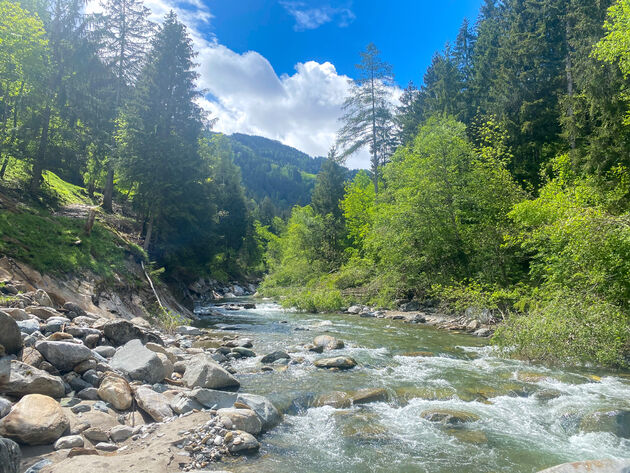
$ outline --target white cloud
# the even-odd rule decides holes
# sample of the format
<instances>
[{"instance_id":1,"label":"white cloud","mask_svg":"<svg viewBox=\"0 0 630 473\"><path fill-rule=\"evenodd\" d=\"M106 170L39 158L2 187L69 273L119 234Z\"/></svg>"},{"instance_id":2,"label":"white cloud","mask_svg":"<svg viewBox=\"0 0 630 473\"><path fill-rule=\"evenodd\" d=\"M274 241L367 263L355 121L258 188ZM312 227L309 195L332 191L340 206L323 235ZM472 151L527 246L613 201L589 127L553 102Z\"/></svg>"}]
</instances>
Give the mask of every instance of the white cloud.
<instances>
[{"instance_id":1,"label":"white cloud","mask_svg":"<svg viewBox=\"0 0 630 473\"><path fill-rule=\"evenodd\" d=\"M355 15L349 7L333 7L330 5L324 5L317 7L309 7L306 3L299 1L280 1L279 3L283 6L290 15L294 17L296 23L294 27L295 31L301 31L315 29L329 22L336 21L338 26L343 27L347 26L356 18Z\"/></svg>"}]
</instances>

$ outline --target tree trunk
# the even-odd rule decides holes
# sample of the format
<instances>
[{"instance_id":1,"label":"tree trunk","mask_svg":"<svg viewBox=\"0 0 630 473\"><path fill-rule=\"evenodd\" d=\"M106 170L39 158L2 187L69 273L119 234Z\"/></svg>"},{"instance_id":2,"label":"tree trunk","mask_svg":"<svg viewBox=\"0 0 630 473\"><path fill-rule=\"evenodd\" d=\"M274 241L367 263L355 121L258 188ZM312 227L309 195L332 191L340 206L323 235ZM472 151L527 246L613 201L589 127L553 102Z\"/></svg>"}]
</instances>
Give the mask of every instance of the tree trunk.
<instances>
[{"instance_id":1,"label":"tree trunk","mask_svg":"<svg viewBox=\"0 0 630 473\"><path fill-rule=\"evenodd\" d=\"M95 222L96 211L94 209L90 209L87 220L85 225L84 230L87 236L90 236Z\"/></svg>"},{"instance_id":2,"label":"tree trunk","mask_svg":"<svg viewBox=\"0 0 630 473\"><path fill-rule=\"evenodd\" d=\"M36 159L33 165L30 187L31 192L36 193L39 189L42 178L42 173L44 169L44 163L46 159L46 153L47 149L50 120L51 110L51 106L47 105L43 115L43 120L39 146Z\"/></svg>"},{"instance_id":3,"label":"tree trunk","mask_svg":"<svg viewBox=\"0 0 630 473\"><path fill-rule=\"evenodd\" d=\"M379 167L377 150L376 127L376 109L374 87L374 72L372 69L371 84L371 91L372 113L372 159L373 177L373 181L375 192L375 197L378 193L378 167Z\"/></svg>"},{"instance_id":4,"label":"tree trunk","mask_svg":"<svg viewBox=\"0 0 630 473\"><path fill-rule=\"evenodd\" d=\"M147 227L145 238L143 246L144 251L148 253L148 252L150 245L153 229L154 218L153 215L151 215L148 222Z\"/></svg>"},{"instance_id":5,"label":"tree trunk","mask_svg":"<svg viewBox=\"0 0 630 473\"><path fill-rule=\"evenodd\" d=\"M112 204L113 196L113 189L114 171L111 163L110 162L106 180L105 187L103 195L103 199L102 208L107 212L111 213L113 208Z\"/></svg>"},{"instance_id":6,"label":"tree trunk","mask_svg":"<svg viewBox=\"0 0 630 473\"><path fill-rule=\"evenodd\" d=\"M8 156L4 158L4 160L0 169L0 180L3 180L5 175L9 160L9 158Z\"/></svg>"}]
</instances>

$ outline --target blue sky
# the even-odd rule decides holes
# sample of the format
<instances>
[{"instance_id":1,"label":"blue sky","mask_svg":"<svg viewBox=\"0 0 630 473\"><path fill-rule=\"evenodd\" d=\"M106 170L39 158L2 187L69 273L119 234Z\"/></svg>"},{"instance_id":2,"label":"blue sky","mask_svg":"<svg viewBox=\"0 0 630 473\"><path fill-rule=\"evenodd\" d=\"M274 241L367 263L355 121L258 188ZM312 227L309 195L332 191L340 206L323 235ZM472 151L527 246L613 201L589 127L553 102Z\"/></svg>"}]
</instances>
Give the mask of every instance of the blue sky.
<instances>
[{"instance_id":1,"label":"blue sky","mask_svg":"<svg viewBox=\"0 0 630 473\"><path fill-rule=\"evenodd\" d=\"M269 60L278 74L293 73L295 64L309 60L333 63L340 74L353 76L359 52L372 40L382 52L384 58L393 65L397 81L403 88L410 79L419 82L435 51L443 48L446 41L454 40L463 19L475 20L482 0L444 0L440 1L414 0L331 0L289 1L267 0L205 0L214 17L208 28L220 42L236 52L257 51Z\"/></svg>"},{"instance_id":2,"label":"blue sky","mask_svg":"<svg viewBox=\"0 0 630 473\"><path fill-rule=\"evenodd\" d=\"M171 8L188 27L198 54L199 86L207 92L201 104L216 121L215 130L228 134L238 132L268 137L297 148L313 156L324 156L335 141L344 100L347 96L360 53L370 41L382 51L382 58L392 64L398 85L390 89L392 102L396 103L402 89L411 80L419 84L434 52L442 49L447 41L453 41L464 18L474 21L482 0L391 0L387 1L367 0L143 0L152 12L151 19L158 23ZM361 168L370 166L367 150L362 150L346 162L350 168ZM89 0L88 9L98 10L98 0Z\"/></svg>"}]
</instances>

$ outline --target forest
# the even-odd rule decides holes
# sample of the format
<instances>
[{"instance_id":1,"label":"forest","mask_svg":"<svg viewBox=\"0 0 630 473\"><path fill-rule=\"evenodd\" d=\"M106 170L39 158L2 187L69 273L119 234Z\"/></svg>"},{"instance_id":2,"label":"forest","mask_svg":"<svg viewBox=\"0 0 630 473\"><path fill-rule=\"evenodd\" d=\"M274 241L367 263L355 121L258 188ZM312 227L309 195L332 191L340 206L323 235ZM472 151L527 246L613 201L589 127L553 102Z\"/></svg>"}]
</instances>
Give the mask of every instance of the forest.
<instances>
[{"instance_id":1,"label":"forest","mask_svg":"<svg viewBox=\"0 0 630 473\"><path fill-rule=\"evenodd\" d=\"M454 42L435 54L418 88L411 82L396 104L388 91L393 83L393 71L373 44L362 52L351 94L346 101L337 143L317 178L310 206L295 207L287 223L278 222L265 236L268 247L264 258L269 271L262 288L264 294L283 298L284 304L309 311L333 311L359 301L389 308L411 299L452 312L489 311L502 323L492 340L504 349L524 358L542 361L594 362L614 366L627 366L630 359L630 266L629 145L630 2L585 0L485 0L475 24L464 21ZM372 167L348 182L337 164L362 147L369 147Z\"/></svg>"}]
</instances>

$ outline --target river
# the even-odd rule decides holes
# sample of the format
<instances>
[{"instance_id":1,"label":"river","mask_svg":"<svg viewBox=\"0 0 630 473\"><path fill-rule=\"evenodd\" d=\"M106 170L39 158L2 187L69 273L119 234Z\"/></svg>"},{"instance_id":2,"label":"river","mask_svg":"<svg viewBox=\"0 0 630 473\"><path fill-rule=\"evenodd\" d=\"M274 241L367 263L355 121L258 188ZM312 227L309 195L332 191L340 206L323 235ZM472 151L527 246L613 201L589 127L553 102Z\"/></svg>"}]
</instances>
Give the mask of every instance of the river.
<instances>
[{"instance_id":1,"label":"river","mask_svg":"<svg viewBox=\"0 0 630 473\"><path fill-rule=\"evenodd\" d=\"M370 472L413 473L531 473L560 463L589 459L630 457L630 439L620 437L609 431L590 431L588 420L592 412L619 409L630 410L630 376L598 370L552 368L500 357L484 340L467 335L389 320L330 314L306 314L287 311L272 303L258 303L257 309L225 312L223 316L206 317L201 321L203 326L252 339L257 357L238 360L235 364L243 391L268 396L285 415L284 423L260 437L262 446L257 456L236 459L228 468L236 473L296 473L321 472L356 473ZM359 364L353 370L333 372L316 368L311 362L321 357L333 356L332 351L317 355L303 348L319 334L328 334L344 341L346 347L333 353L353 357ZM352 392L361 389L382 387L388 391L388 401L337 409L321 403L322 396L335 391ZM457 426L446 426L426 420L420 414L435 409L465 411L479 419ZM261 371L260 356L276 350L286 350L293 359L286 369L274 365L273 372ZM630 414L616 427L629 432Z\"/></svg>"}]
</instances>

